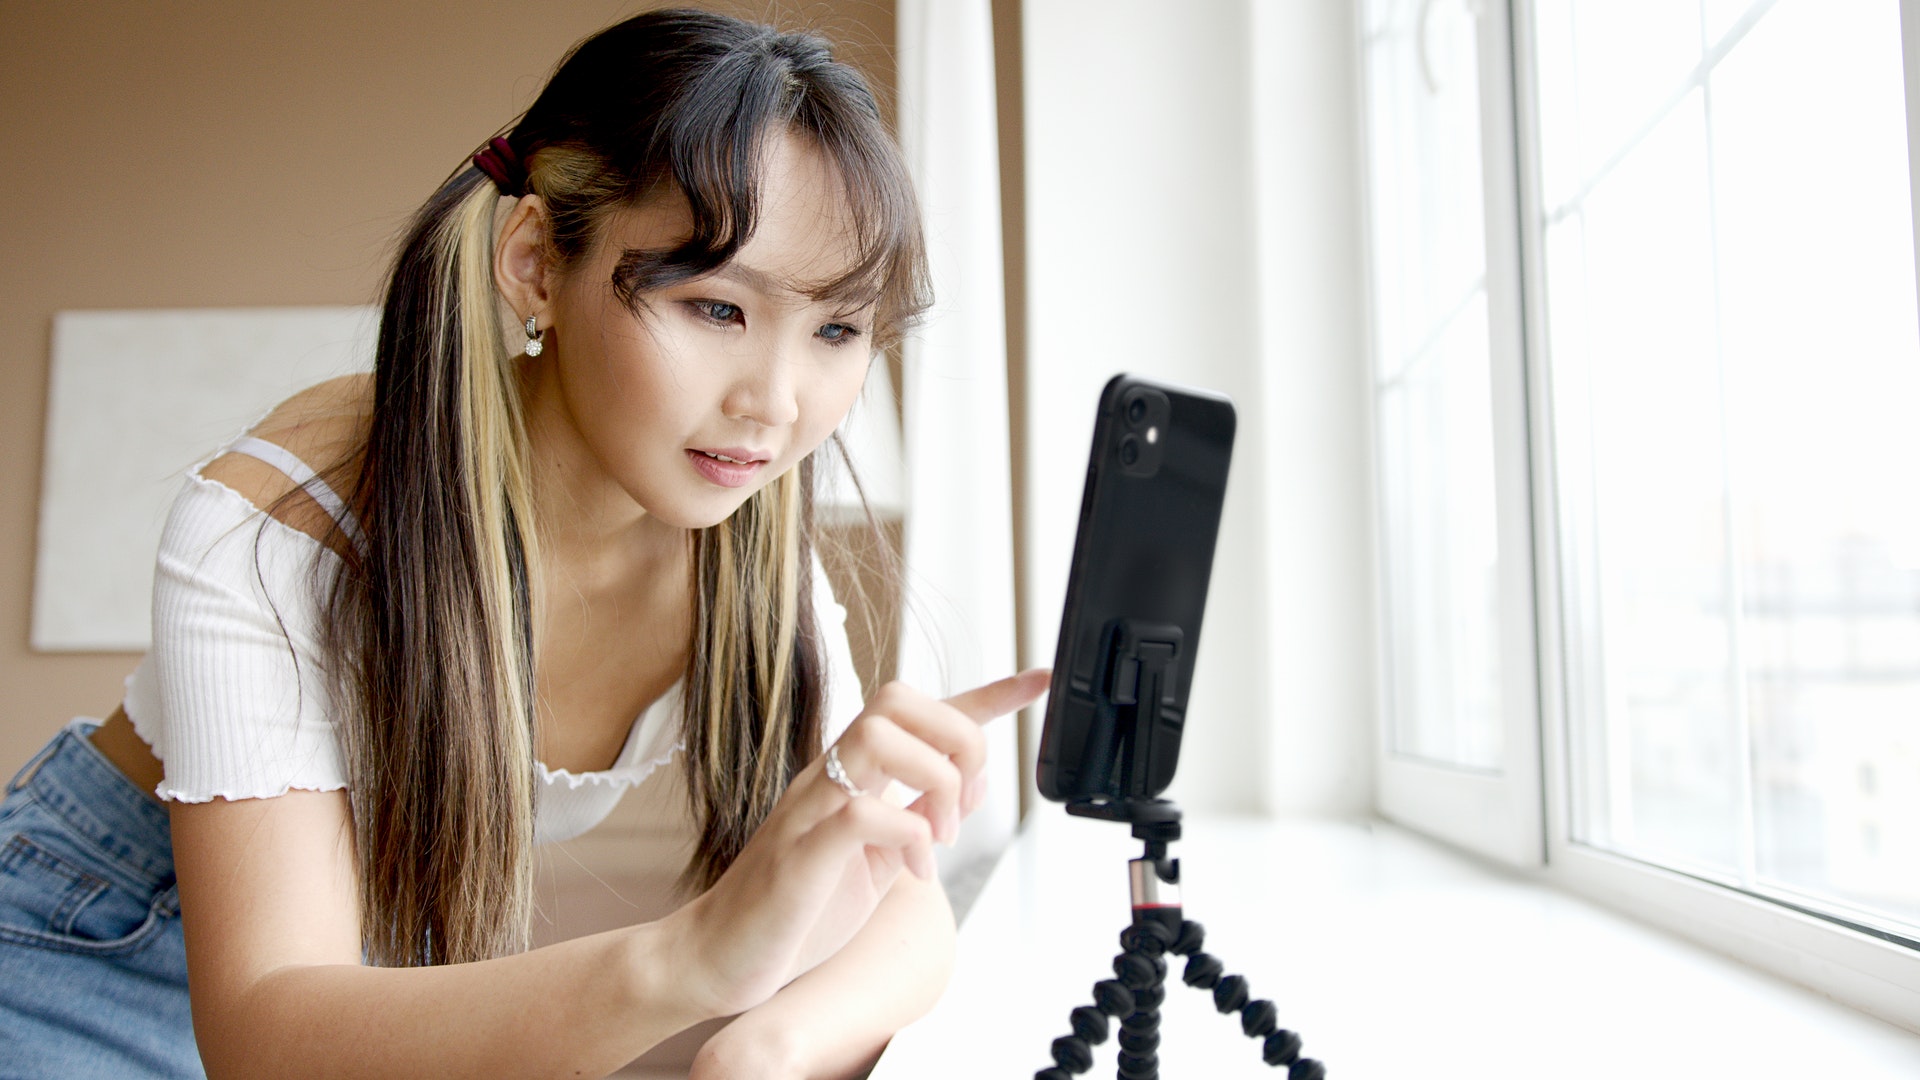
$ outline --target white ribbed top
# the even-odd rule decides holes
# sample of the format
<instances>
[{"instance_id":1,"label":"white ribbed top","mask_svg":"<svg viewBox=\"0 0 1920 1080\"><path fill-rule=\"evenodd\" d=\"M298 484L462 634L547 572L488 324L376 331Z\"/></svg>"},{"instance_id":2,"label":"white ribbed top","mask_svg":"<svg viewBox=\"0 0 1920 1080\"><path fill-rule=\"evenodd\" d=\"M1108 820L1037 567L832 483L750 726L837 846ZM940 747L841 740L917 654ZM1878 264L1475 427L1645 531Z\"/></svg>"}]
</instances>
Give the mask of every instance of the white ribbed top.
<instances>
[{"instance_id":1,"label":"white ribbed top","mask_svg":"<svg viewBox=\"0 0 1920 1080\"><path fill-rule=\"evenodd\" d=\"M311 581L317 562L339 557L310 536L261 512L239 493L203 476L196 465L173 504L156 557L151 650L126 681L125 712L164 766L159 798L185 802L278 796L291 789L326 791L347 788L318 639ZM604 819L628 787L639 783L684 747L679 738L680 688L677 684L639 716L611 769L577 773L540 766L535 839L542 842L571 839ZM826 741L837 739L861 709L861 695L844 628L845 614L815 562L815 604L828 665ZM260 458L256 447L229 447Z\"/></svg>"}]
</instances>

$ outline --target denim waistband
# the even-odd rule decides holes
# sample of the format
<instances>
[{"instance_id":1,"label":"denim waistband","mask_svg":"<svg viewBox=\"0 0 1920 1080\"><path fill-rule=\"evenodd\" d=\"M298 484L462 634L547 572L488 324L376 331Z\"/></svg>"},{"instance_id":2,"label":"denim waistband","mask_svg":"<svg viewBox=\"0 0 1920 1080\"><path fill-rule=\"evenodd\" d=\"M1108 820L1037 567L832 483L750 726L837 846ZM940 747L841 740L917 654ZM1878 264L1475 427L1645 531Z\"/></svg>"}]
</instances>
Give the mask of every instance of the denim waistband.
<instances>
[{"instance_id":1,"label":"denim waistband","mask_svg":"<svg viewBox=\"0 0 1920 1080\"><path fill-rule=\"evenodd\" d=\"M34 800L113 861L110 868L125 872L128 887L150 890L171 886L174 876L168 811L131 781L91 743L89 736L98 723L76 718L19 771L9 790L25 790Z\"/></svg>"}]
</instances>

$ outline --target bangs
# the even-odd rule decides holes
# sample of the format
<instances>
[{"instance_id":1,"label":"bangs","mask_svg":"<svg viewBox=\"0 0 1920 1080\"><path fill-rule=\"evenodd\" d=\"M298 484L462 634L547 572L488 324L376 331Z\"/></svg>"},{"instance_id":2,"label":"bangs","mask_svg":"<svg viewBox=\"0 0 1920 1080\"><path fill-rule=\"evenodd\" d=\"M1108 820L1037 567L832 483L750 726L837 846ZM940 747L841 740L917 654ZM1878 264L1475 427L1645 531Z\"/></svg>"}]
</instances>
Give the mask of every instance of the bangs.
<instances>
[{"instance_id":1,"label":"bangs","mask_svg":"<svg viewBox=\"0 0 1920 1080\"><path fill-rule=\"evenodd\" d=\"M856 309L875 306L877 324L887 326L889 343L907 330L932 303L916 198L909 178L900 170L896 156L859 144L861 133L824 127L818 135L819 148L835 170L850 228L854 260L841 275L808 291L814 299Z\"/></svg>"},{"instance_id":2,"label":"bangs","mask_svg":"<svg viewBox=\"0 0 1920 1080\"><path fill-rule=\"evenodd\" d=\"M840 274L824 280L794 284L794 292L850 310L875 308L874 345L883 349L898 340L932 303L917 202L911 182L879 118L877 104L858 75L837 64L793 70L796 65L773 63L757 49L743 49L715 64L687 87L658 131L668 145L649 147L645 156L667 165L642 179L626 202L645 203L672 191L685 199L692 220L688 239L667 250L627 250L617 262L612 280L617 294L631 309L643 307L645 293L713 273L733 258L751 238L758 221L766 142L778 134L791 134L808 142L824 156L837 182L850 231L851 262Z\"/></svg>"}]
</instances>

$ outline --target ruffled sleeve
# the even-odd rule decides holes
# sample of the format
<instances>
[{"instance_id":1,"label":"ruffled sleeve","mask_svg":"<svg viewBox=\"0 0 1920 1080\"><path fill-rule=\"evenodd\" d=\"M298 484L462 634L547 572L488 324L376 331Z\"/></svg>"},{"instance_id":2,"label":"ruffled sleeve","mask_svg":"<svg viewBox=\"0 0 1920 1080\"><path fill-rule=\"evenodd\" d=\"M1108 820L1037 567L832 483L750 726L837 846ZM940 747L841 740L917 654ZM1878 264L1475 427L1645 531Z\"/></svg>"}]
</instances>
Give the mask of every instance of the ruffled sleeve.
<instances>
[{"instance_id":1,"label":"ruffled sleeve","mask_svg":"<svg viewBox=\"0 0 1920 1080\"><path fill-rule=\"evenodd\" d=\"M163 763L164 779L155 792L162 799L189 802L276 796L292 789L335 790L347 787L318 641L312 576L318 560L338 558L316 540L269 517L231 488L190 474L166 521L156 561L150 653L128 682L125 706L134 726Z\"/></svg>"}]
</instances>

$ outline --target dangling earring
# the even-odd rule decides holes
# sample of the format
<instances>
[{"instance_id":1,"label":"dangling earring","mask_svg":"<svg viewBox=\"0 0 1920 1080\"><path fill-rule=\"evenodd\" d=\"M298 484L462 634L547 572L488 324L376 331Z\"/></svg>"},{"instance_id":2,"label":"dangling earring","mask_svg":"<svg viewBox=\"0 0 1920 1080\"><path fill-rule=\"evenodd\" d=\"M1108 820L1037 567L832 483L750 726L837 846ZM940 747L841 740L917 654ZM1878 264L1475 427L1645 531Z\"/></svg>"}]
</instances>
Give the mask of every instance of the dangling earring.
<instances>
[{"instance_id":1,"label":"dangling earring","mask_svg":"<svg viewBox=\"0 0 1920 1080\"><path fill-rule=\"evenodd\" d=\"M524 325L527 339L523 347L524 354L529 357L538 357L542 352L544 347L540 332L536 327L536 317L530 314Z\"/></svg>"}]
</instances>

